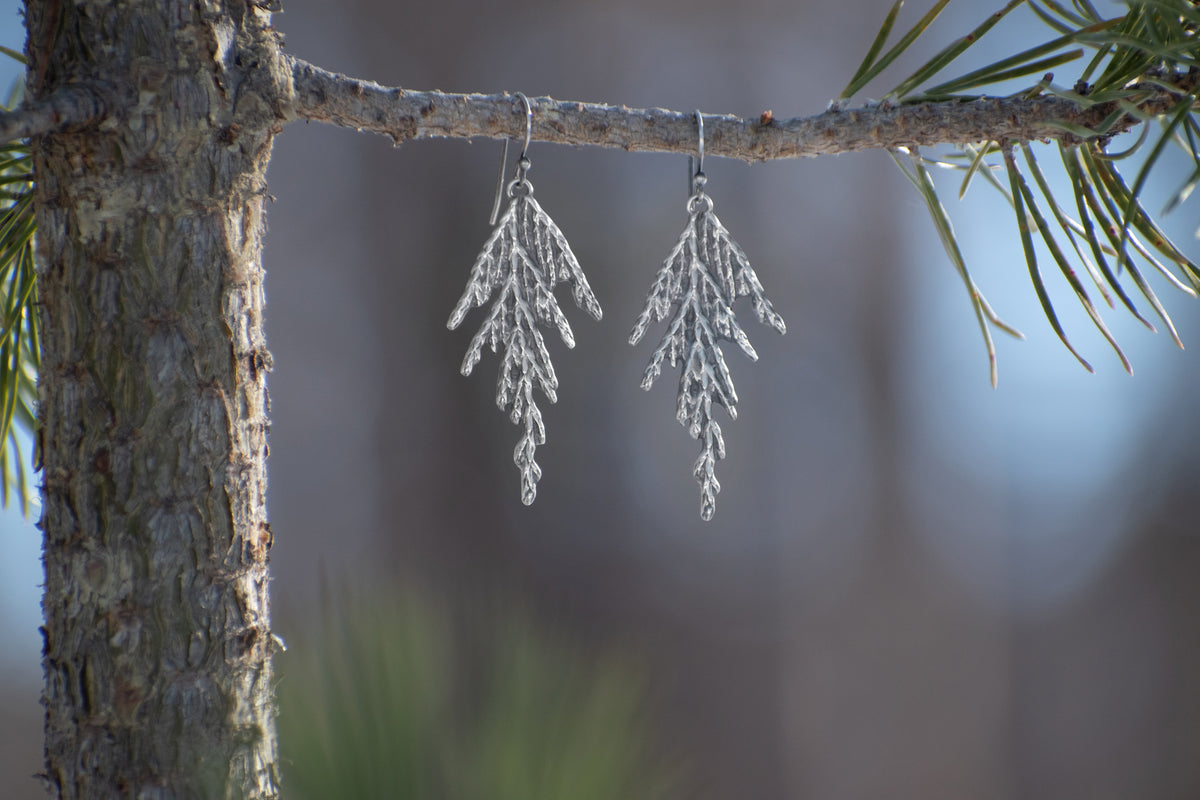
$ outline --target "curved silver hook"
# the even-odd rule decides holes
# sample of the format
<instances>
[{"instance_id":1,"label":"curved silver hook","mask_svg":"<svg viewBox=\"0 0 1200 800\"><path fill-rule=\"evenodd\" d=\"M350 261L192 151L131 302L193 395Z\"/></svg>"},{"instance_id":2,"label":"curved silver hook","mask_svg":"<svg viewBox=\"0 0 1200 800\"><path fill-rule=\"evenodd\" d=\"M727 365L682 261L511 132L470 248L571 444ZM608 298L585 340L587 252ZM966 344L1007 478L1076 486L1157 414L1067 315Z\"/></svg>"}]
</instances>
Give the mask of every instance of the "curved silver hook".
<instances>
[{"instance_id":1,"label":"curved silver hook","mask_svg":"<svg viewBox=\"0 0 1200 800\"><path fill-rule=\"evenodd\" d=\"M703 192L707 179L703 168L704 156L704 132L703 115L698 109L694 112L698 129L698 156L695 160L689 155L689 191L691 197Z\"/></svg>"},{"instance_id":2,"label":"curved silver hook","mask_svg":"<svg viewBox=\"0 0 1200 800\"><path fill-rule=\"evenodd\" d=\"M531 141L532 123L532 109L529 101L526 95L521 92L516 92L515 96L520 98L524 106L526 114L526 122L525 139L520 158L525 158L529 146Z\"/></svg>"},{"instance_id":3,"label":"curved silver hook","mask_svg":"<svg viewBox=\"0 0 1200 800\"><path fill-rule=\"evenodd\" d=\"M516 91L515 96L520 98L524 106L526 117L526 127L524 144L518 162L518 169L522 178L529 165L527 151L531 141L532 125L532 110L530 102L524 93ZM497 186L493 206L489 220L489 224L494 225L498 217L502 196L504 192L507 158L510 139L505 137L503 146L502 157L497 179Z\"/></svg>"}]
</instances>

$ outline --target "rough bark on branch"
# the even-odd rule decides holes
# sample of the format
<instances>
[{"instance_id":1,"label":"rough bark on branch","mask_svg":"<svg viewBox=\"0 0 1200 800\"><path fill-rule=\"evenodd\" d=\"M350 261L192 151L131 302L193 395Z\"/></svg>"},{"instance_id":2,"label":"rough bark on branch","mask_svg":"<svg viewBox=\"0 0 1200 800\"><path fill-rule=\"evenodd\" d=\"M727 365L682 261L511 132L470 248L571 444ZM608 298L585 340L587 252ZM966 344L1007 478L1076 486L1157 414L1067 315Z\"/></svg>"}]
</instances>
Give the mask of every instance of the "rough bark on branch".
<instances>
[{"instance_id":1,"label":"rough bark on branch","mask_svg":"<svg viewBox=\"0 0 1200 800\"><path fill-rule=\"evenodd\" d=\"M88 123L105 115L105 105L98 93L85 86L67 86L42 99L27 102L10 111L0 111L0 143L63 130Z\"/></svg>"},{"instance_id":2,"label":"rough bark on branch","mask_svg":"<svg viewBox=\"0 0 1200 800\"><path fill-rule=\"evenodd\" d=\"M866 150L993 141L1080 140L1057 124L1064 122L1095 129L1116 107L1112 102L1086 107L1066 99L1047 97L1024 99L1010 97L897 106L884 104L848 110L832 109L813 116L781 120L767 112L755 119L705 114L705 153L750 161L819 156ZM298 59L292 59L294 93L289 111L295 118L325 122L388 135L397 143L419 138L523 137L524 113L511 94L457 94L388 87L330 72ZM566 101L530 97L533 112L532 139L541 142L621 148L626 150L692 153L697 145L694 113ZM1165 90L1160 89L1140 107L1144 113L1162 113L1179 99ZM1128 114L1107 132L1111 136L1134 127L1140 120Z\"/></svg>"}]
</instances>

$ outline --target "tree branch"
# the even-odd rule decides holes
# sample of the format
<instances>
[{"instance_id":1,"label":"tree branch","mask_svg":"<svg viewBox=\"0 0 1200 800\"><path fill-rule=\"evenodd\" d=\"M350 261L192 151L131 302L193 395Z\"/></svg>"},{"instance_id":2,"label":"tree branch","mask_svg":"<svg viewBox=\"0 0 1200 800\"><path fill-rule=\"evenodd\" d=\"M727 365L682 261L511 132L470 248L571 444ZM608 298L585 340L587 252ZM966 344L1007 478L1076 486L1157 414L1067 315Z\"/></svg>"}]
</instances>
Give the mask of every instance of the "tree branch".
<instances>
[{"instance_id":1,"label":"tree branch","mask_svg":"<svg viewBox=\"0 0 1200 800\"><path fill-rule=\"evenodd\" d=\"M705 153L749 161L819 156L866 150L994 141L1081 140L1054 123L1096 128L1117 108L1112 102L1086 107L1066 99L1051 97L1024 99L1010 97L897 106L884 104L848 110L831 109L814 116L780 120L765 112L756 120L727 115L705 115ZM389 135L396 143L419 138L523 137L524 117L512 94L455 94L388 87L330 72L298 59L292 59L294 93L289 112L295 118L329 123ZM532 139L541 142L663 152L693 153L697 145L694 113L564 101L544 97L529 99L533 110ZM1179 99L1164 89L1151 87L1151 97L1139 107L1145 113L1162 113ZM1111 136L1134 127L1140 120L1128 114L1105 134Z\"/></svg>"},{"instance_id":2,"label":"tree branch","mask_svg":"<svg viewBox=\"0 0 1200 800\"><path fill-rule=\"evenodd\" d=\"M0 111L0 143L63 130L68 127L82 125L96 120L106 114L106 107L99 93L88 87L80 85L70 85L59 89L47 97L38 100L28 101L12 111Z\"/></svg>"}]
</instances>

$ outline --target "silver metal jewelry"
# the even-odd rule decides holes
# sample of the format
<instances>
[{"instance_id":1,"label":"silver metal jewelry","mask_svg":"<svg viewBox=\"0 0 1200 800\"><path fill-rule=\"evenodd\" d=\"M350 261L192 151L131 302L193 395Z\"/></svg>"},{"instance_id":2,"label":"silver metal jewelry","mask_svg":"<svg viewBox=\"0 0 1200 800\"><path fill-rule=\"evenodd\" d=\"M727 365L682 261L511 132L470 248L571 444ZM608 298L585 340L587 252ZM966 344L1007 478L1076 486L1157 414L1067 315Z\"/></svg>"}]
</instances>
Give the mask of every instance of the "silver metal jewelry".
<instances>
[{"instance_id":1,"label":"silver metal jewelry","mask_svg":"<svg viewBox=\"0 0 1200 800\"><path fill-rule=\"evenodd\" d=\"M462 374L469 377L486 344L494 353L504 347L497 384L496 405L524 429L512 457L521 474L521 499L527 505L533 502L542 472L534 458L536 447L545 443L545 426L534 396L535 385L551 402L556 402L557 378L539 327L553 325L568 348L574 348L574 334L553 293L558 281L570 282L576 304L599 321L603 312L561 230L533 198L533 186L526 177L531 165L527 155L532 129L532 108L526 95L517 93L524 107L526 119L525 140L514 177L507 185L508 208L496 223L508 146L506 138L491 223L497 225L474 263L466 288L447 322L449 329L456 329L470 310L487 302L495 291L499 292L484 323L472 339L460 369Z\"/></svg>"},{"instance_id":2,"label":"silver metal jewelry","mask_svg":"<svg viewBox=\"0 0 1200 800\"><path fill-rule=\"evenodd\" d=\"M670 317L668 328L644 372L641 388L648 390L660 374L665 359L673 366L683 364L677 397L676 418L703 447L692 471L701 488L701 519L711 520L720 486L715 476L715 463L726 456L720 424L713 418L713 402L725 407L731 419L736 419L737 394L719 344L720 340L734 341L752 361L759 357L732 311L732 302L749 295L759 320L783 334L787 331L783 319L775 312L745 254L713 212L713 202L705 192L703 116L697 109L698 153L695 172L691 176L691 193L686 206L689 215L688 224L660 270L630 336L630 345L638 344L650 324Z\"/></svg>"}]
</instances>

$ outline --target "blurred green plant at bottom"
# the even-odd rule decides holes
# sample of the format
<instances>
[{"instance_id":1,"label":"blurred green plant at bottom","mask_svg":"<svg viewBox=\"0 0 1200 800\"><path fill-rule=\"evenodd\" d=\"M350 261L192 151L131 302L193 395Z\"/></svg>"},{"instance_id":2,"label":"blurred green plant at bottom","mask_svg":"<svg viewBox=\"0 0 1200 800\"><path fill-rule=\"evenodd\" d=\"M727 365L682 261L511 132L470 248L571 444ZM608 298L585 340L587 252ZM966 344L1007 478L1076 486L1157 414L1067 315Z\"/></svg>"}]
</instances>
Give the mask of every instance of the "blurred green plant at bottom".
<instances>
[{"instance_id":1,"label":"blurred green plant at bottom","mask_svg":"<svg viewBox=\"0 0 1200 800\"><path fill-rule=\"evenodd\" d=\"M386 592L374 598L347 593L325 603L323 618L305 635L296 636L276 662L280 672L278 724L286 794L294 798L392 798L418 800L662 800L674 796L677 770L655 754L649 727L644 684L637 670L619 657L584 653L541 631L524 615L488 609L498 618L474 622L471 627L490 631L476 643L423 601Z\"/></svg>"}]
</instances>

